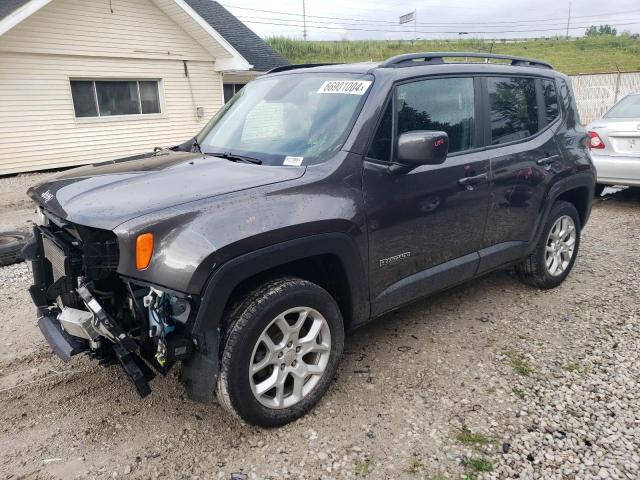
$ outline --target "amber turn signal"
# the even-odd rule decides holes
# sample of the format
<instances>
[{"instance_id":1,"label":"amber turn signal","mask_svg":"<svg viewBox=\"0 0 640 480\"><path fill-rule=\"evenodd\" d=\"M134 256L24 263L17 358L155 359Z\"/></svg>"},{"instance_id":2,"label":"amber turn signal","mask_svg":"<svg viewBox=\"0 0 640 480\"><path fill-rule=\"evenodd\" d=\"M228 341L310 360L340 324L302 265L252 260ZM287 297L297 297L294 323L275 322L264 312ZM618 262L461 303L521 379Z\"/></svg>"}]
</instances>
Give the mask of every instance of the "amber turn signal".
<instances>
[{"instance_id":1,"label":"amber turn signal","mask_svg":"<svg viewBox=\"0 0 640 480\"><path fill-rule=\"evenodd\" d=\"M150 262L153 253L154 245L154 238L152 233L145 233L138 236L136 240L136 268L139 270L143 270L147 268Z\"/></svg>"}]
</instances>

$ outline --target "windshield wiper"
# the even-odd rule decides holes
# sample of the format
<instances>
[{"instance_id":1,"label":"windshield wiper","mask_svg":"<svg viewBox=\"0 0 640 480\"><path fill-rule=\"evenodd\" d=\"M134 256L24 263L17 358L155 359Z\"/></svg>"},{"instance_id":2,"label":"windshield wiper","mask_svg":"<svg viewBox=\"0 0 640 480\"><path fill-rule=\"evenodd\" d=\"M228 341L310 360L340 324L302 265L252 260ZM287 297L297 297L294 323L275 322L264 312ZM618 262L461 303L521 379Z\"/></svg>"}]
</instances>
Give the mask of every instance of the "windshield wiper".
<instances>
[{"instance_id":1,"label":"windshield wiper","mask_svg":"<svg viewBox=\"0 0 640 480\"><path fill-rule=\"evenodd\" d=\"M204 155L220 157L234 162L240 162L261 165L262 161L258 159L246 156L230 154L231 153L208 152L204 152L203 151Z\"/></svg>"}]
</instances>

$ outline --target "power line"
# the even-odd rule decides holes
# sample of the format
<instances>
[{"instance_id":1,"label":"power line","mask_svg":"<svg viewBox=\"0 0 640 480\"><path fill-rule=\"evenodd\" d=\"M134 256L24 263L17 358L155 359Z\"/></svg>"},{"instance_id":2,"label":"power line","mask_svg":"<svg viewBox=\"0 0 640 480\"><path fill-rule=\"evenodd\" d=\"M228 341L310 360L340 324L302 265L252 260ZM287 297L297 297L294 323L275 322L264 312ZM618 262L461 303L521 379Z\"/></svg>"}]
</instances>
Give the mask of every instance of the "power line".
<instances>
[{"instance_id":1,"label":"power line","mask_svg":"<svg viewBox=\"0 0 640 480\"><path fill-rule=\"evenodd\" d=\"M345 26L363 27L368 25L364 24L345 22L338 24L334 22L315 20L309 20L305 22L306 25L327 26L331 26L334 28L345 27L343 29L348 30ZM289 24L294 21L298 23L302 20L294 19L285 19L258 17L258 16L238 14L238 18L251 22L255 19L263 21L290 22L286 24ZM545 30L538 30L543 31L561 30L565 29L565 25L552 26L554 25L544 25ZM380 29L372 30L373 31L386 31L392 33L403 33L409 30L404 29L398 30L387 30L391 27L384 25L385 30ZM434 26L444 26L465 28L463 25L455 24L438 24ZM586 28L592 25L590 24L574 25L575 28ZM493 25L488 28L509 28L510 25L501 26ZM625 18L625 21L636 20L640 20L640 17L634 16L635 17ZM402 28L400 25L394 24L394 27ZM613 26L617 25L614 21ZM539 31L537 30L527 30L530 31Z\"/></svg>"},{"instance_id":2,"label":"power line","mask_svg":"<svg viewBox=\"0 0 640 480\"><path fill-rule=\"evenodd\" d=\"M465 22L445 23L441 22L435 23L418 23L419 26L443 26L472 25L489 25L496 26L502 24L511 25L544 22L559 23L563 23L563 20L557 18L504 21L480 22ZM394 21L370 19L359 17L346 17L313 15L304 15L309 18L316 18L332 20L346 20L354 22L363 22L369 24L380 24L399 25ZM224 4L225 7L264 13L269 13L279 15L283 15L299 17L304 16L298 13L286 12L261 9ZM614 13L606 13L578 16L572 17L575 19L590 18L599 17L602 22L607 21L603 17L609 17L636 13L640 13L639 9L625 11ZM286 19L277 19L281 21Z\"/></svg>"},{"instance_id":3,"label":"power line","mask_svg":"<svg viewBox=\"0 0 640 480\"><path fill-rule=\"evenodd\" d=\"M338 26L333 26L322 23L316 25L308 25L313 22L308 22L307 28L318 30L361 31L395 33L408 33L408 30L396 30L346 27ZM494 31L473 31L469 30L465 33L472 34L491 34L514 33L553 32L563 31L562 26L557 28L537 29L504 30ZM304 25L299 24L274 22L266 22L261 20L251 20L251 18L260 18L258 17L248 17L238 16L243 22L257 24L286 26L304 28ZM416 33L425 34L458 34L459 30L448 31L438 30L433 30L429 31L416 31ZM620 26L635 25L640 24L640 21L632 21L634 22L614 23L610 25L615 27ZM569 30L578 30L587 28L591 25L583 25L570 27ZM297 22L297 20L292 20L289 22Z\"/></svg>"}]
</instances>

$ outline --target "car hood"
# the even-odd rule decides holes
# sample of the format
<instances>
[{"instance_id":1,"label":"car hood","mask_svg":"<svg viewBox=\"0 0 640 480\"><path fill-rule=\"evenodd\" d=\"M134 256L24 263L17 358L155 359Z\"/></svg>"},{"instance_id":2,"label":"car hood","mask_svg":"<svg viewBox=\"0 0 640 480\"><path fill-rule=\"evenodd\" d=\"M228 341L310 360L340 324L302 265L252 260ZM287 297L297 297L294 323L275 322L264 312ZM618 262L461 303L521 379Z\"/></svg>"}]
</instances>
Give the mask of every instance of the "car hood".
<instances>
[{"instance_id":1,"label":"car hood","mask_svg":"<svg viewBox=\"0 0 640 480\"><path fill-rule=\"evenodd\" d=\"M122 223L139 216L189 202L298 178L304 174L305 167L266 166L238 163L216 157L184 152L163 151L159 153L144 155L72 169L48 178L28 190L28 195L53 214L71 222L87 226L111 230Z\"/></svg>"}]
</instances>

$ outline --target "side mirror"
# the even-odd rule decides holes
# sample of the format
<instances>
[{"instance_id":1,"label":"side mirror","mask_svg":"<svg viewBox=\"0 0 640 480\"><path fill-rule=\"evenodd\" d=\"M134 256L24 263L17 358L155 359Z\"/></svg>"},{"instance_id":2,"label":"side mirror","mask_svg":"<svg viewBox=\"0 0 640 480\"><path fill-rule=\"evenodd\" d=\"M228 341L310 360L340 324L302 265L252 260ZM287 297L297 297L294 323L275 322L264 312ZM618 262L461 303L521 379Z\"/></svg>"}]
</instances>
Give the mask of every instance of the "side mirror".
<instances>
[{"instance_id":1,"label":"side mirror","mask_svg":"<svg viewBox=\"0 0 640 480\"><path fill-rule=\"evenodd\" d=\"M449 139L447 133L440 131L410 131L400 135L398 142L397 158L398 163L414 168L421 165L435 165L442 164L445 160L447 156L449 144Z\"/></svg>"}]
</instances>

